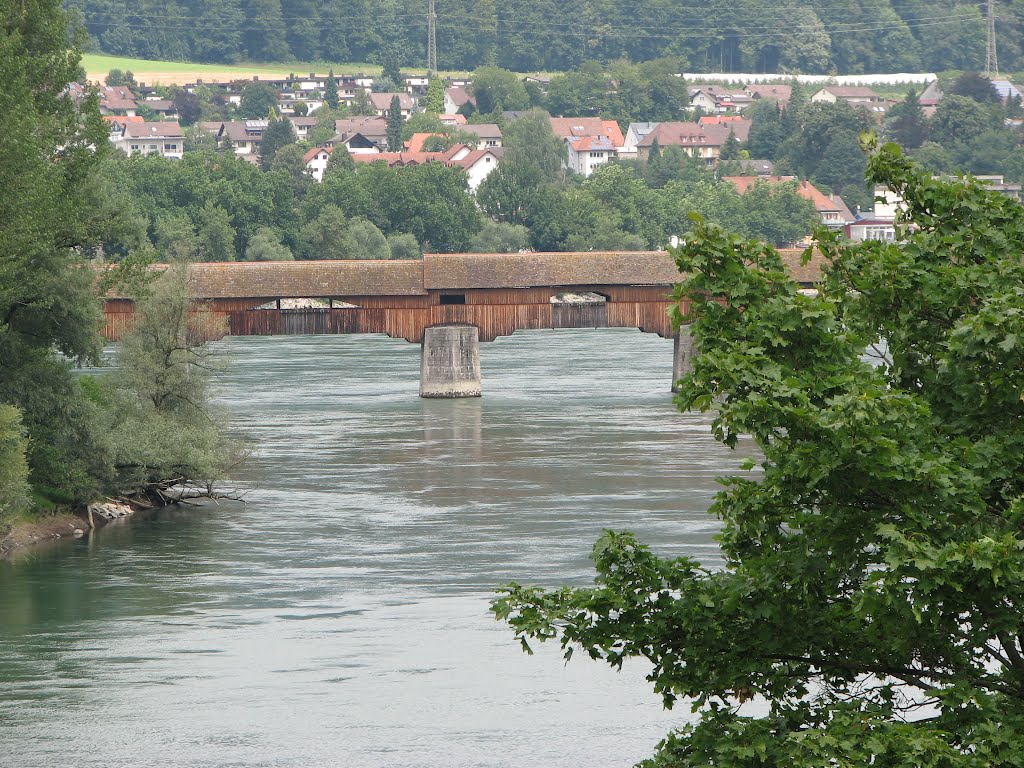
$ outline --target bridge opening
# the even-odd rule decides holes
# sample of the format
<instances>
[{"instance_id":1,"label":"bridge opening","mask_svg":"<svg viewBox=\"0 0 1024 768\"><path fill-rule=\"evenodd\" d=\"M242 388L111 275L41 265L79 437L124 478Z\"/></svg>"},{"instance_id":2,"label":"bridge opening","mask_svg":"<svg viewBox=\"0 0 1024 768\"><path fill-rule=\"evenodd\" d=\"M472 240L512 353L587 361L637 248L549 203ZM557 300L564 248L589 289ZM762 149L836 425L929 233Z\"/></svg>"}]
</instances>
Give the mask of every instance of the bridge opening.
<instances>
[{"instance_id":1,"label":"bridge opening","mask_svg":"<svg viewBox=\"0 0 1024 768\"><path fill-rule=\"evenodd\" d=\"M439 297L441 305L466 305L466 294L443 294Z\"/></svg>"}]
</instances>

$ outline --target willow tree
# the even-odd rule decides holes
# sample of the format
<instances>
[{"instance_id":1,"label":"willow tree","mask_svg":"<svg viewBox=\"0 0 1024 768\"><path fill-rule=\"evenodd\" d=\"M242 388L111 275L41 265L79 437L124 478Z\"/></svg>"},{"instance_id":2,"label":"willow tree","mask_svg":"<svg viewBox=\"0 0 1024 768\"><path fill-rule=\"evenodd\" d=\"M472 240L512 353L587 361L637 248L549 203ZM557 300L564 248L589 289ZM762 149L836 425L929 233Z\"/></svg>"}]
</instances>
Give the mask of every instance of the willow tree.
<instances>
[{"instance_id":1,"label":"willow tree","mask_svg":"<svg viewBox=\"0 0 1024 768\"><path fill-rule=\"evenodd\" d=\"M690 558L661 559L629 533L607 532L595 546L596 586L548 591L513 584L493 607L523 641L559 638L568 655L576 648L617 668L627 657L645 657L652 665L649 678L667 706L685 699L698 714L663 741L649 766L857 766L979 768L1024 765L1024 272L1024 207L970 180L938 182L906 160L897 145L887 144L869 159L868 181L891 186L907 204L897 229L902 245L873 242L852 245L823 234L816 245L826 260L819 295L809 296L790 278L776 250L700 222L675 257L685 277L677 296L690 299L693 334L703 351L676 399L681 409L711 410L715 438L734 449L748 435L760 451L742 464L747 473L725 479L710 511L721 519L722 568L710 568Z\"/></svg>"},{"instance_id":2,"label":"willow tree","mask_svg":"<svg viewBox=\"0 0 1024 768\"><path fill-rule=\"evenodd\" d=\"M222 367L219 352L208 343L224 334L223 324L208 309L190 298L188 266L180 263L169 266L159 278L146 286L136 302L136 322L120 341L118 370L104 382L101 390L115 478L112 484L121 493L140 493L166 500L177 499L183 486L193 495L217 496L214 487L241 458L244 446L229 435L226 421L212 404L209 390L211 379Z\"/></svg>"}]
</instances>

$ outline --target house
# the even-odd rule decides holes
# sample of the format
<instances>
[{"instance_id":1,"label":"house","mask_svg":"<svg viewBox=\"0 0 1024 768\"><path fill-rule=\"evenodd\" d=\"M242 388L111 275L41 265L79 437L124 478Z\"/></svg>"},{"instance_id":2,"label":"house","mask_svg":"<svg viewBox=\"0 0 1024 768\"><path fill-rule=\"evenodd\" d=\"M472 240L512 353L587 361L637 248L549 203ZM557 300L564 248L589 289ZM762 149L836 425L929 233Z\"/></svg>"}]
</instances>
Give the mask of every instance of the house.
<instances>
[{"instance_id":1,"label":"house","mask_svg":"<svg viewBox=\"0 0 1024 768\"><path fill-rule=\"evenodd\" d=\"M662 148L670 146L678 146L693 158L703 160L708 167L714 167L729 136L737 133L730 124L716 124L703 126L693 122L661 122L637 144L637 158L645 162L649 159L651 149L655 142Z\"/></svg>"},{"instance_id":2,"label":"house","mask_svg":"<svg viewBox=\"0 0 1024 768\"><path fill-rule=\"evenodd\" d=\"M478 138L477 149L498 148L502 146L502 132L498 125L494 124L465 124L458 127L461 133L475 134Z\"/></svg>"},{"instance_id":3,"label":"house","mask_svg":"<svg viewBox=\"0 0 1024 768\"><path fill-rule=\"evenodd\" d=\"M577 173L588 177L599 167L607 164L618 157L618 148L605 136L586 136L579 138L568 137L564 140L567 152L566 161L567 167Z\"/></svg>"},{"instance_id":4,"label":"house","mask_svg":"<svg viewBox=\"0 0 1024 768\"><path fill-rule=\"evenodd\" d=\"M178 119L177 111L173 101L171 100L155 98L148 98L137 102L137 109L145 108L150 110L158 117L162 119Z\"/></svg>"},{"instance_id":5,"label":"house","mask_svg":"<svg viewBox=\"0 0 1024 768\"><path fill-rule=\"evenodd\" d=\"M991 83L999 95L1003 104L1007 104L1011 98L1020 103L1024 102L1024 93L1008 80L996 79Z\"/></svg>"},{"instance_id":6,"label":"house","mask_svg":"<svg viewBox=\"0 0 1024 768\"><path fill-rule=\"evenodd\" d=\"M619 151L619 157L628 159L637 157L637 144L658 126L658 122L635 122L629 124L624 139L624 143L622 147Z\"/></svg>"},{"instance_id":7,"label":"house","mask_svg":"<svg viewBox=\"0 0 1024 768\"><path fill-rule=\"evenodd\" d=\"M234 147L234 154L244 157L257 154L259 150L259 145L269 124L268 120L246 120L244 121L207 122L199 123L200 127L210 132L215 136L218 146L222 146L225 142L230 141Z\"/></svg>"},{"instance_id":8,"label":"house","mask_svg":"<svg viewBox=\"0 0 1024 768\"><path fill-rule=\"evenodd\" d=\"M623 147L624 139L617 122L613 120L604 120L594 117L551 117L550 121L554 134L563 140L569 138L596 137L606 137L617 149Z\"/></svg>"},{"instance_id":9,"label":"house","mask_svg":"<svg viewBox=\"0 0 1024 768\"><path fill-rule=\"evenodd\" d=\"M753 99L746 91L738 89L731 89L719 86L705 85L690 86L690 107L699 109L708 114L726 114L740 112L752 104Z\"/></svg>"},{"instance_id":10,"label":"house","mask_svg":"<svg viewBox=\"0 0 1024 768\"><path fill-rule=\"evenodd\" d=\"M292 125L298 138L304 140L316 126L319 120L315 117L307 116L288 116L287 118Z\"/></svg>"},{"instance_id":11,"label":"house","mask_svg":"<svg viewBox=\"0 0 1024 768\"><path fill-rule=\"evenodd\" d=\"M495 169L503 154L504 150L500 148L486 148L473 150L465 153L459 153L451 159L446 161L446 165L462 167L467 173L467 182L470 192L475 193L484 179Z\"/></svg>"},{"instance_id":12,"label":"house","mask_svg":"<svg viewBox=\"0 0 1024 768\"><path fill-rule=\"evenodd\" d=\"M464 115L456 113L444 113L437 116L442 124L448 126L460 126L465 125L467 121Z\"/></svg>"},{"instance_id":13,"label":"house","mask_svg":"<svg viewBox=\"0 0 1024 768\"><path fill-rule=\"evenodd\" d=\"M345 119L335 120L335 136L325 143L326 146L334 146L338 144L345 144L353 155L368 153L373 154L387 149L387 120L380 117L357 117Z\"/></svg>"},{"instance_id":14,"label":"house","mask_svg":"<svg viewBox=\"0 0 1024 768\"><path fill-rule=\"evenodd\" d=\"M384 152L373 155L353 155L353 159L358 163L386 162L389 167L398 167L423 164L433 162L439 162L451 167L459 167L466 171L468 190L475 193L483 179L496 168L504 150L498 148L493 148L476 150L462 144L457 144L443 152L404 152L396 153Z\"/></svg>"},{"instance_id":15,"label":"house","mask_svg":"<svg viewBox=\"0 0 1024 768\"><path fill-rule=\"evenodd\" d=\"M710 126L723 126L735 136L735 138L741 142L746 142L749 136L749 132L752 124L752 120L744 118L739 115L703 115L698 120L698 125L702 128L707 128Z\"/></svg>"},{"instance_id":16,"label":"house","mask_svg":"<svg viewBox=\"0 0 1024 768\"><path fill-rule=\"evenodd\" d=\"M794 176L724 176L723 180L734 184L741 195L746 193L758 182L776 185L794 181L797 185L796 191L799 196L812 202L824 225L831 229L841 229L854 221L854 217L847 206L838 195L829 194L827 195L805 180L800 181Z\"/></svg>"},{"instance_id":17,"label":"house","mask_svg":"<svg viewBox=\"0 0 1024 768\"><path fill-rule=\"evenodd\" d=\"M356 163L367 163L384 162L390 167L399 167L413 165L419 165L431 162L438 162L447 163L466 156L472 151L464 145L458 144L443 152L382 152L375 154L352 155Z\"/></svg>"},{"instance_id":18,"label":"house","mask_svg":"<svg viewBox=\"0 0 1024 768\"><path fill-rule=\"evenodd\" d=\"M413 133L408 141L404 142L405 151L410 152L419 152L423 151L423 147L427 139L434 137L444 138L445 134L428 132Z\"/></svg>"},{"instance_id":19,"label":"house","mask_svg":"<svg viewBox=\"0 0 1024 768\"><path fill-rule=\"evenodd\" d=\"M415 105L413 98L407 93L383 93L372 93L368 94L371 105L375 112L379 116L386 117L390 109L393 97L398 97L399 101L400 112L404 121L410 116Z\"/></svg>"},{"instance_id":20,"label":"house","mask_svg":"<svg viewBox=\"0 0 1024 768\"><path fill-rule=\"evenodd\" d=\"M781 108L787 107L790 101L792 93L792 86L786 85L776 85L751 83L745 86L744 90L754 101L767 100L771 100Z\"/></svg>"},{"instance_id":21,"label":"house","mask_svg":"<svg viewBox=\"0 0 1024 768\"><path fill-rule=\"evenodd\" d=\"M869 216L858 215L854 221L844 227L844 232L847 238L853 242L862 242L866 240L875 240L885 242L895 242L895 229L893 220L876 218Z\"/></svg>"},{"instance_id":22,"label":"house","mask_svg":"<svg viewBox=\"0 0 1024 768\"><path fill-rule=\"evenodd\" d=\"M136 116L138 108L137 99L130 89L125 86L104 86L98 89L100 102L99 107L101 114L107 115Z\"/></svg>"},{"instance_id":23,"label":"house","mask_svg":"<svg viewBox=\"0 0 1024 768\"><path fill-rule=\"evenodd\" d=\"M111 143L129 155L140 154L146 155L155 154L168 158L181 159L184 151L184 137L181 126L177 122L169 121L160 122L124 122L118 136L111 132Z\"/></svg>"},{"instance_id":24,"label":"house","mask_svg":"<svg viewBox=\"0 0 1024 768\"><path fill-rule=\"evenodd\" d=\"M452 86L445 89L444 100L444 113L459 113L467 104L475 108L476 104L475 98L471 96L465 86Z\"/></svg>"},{"instance_id":25,"label":"house","mask_svg":"<svg viewBox=\"0 0 1024 768\"><path fill-rule=\"evenodd\" d=\"M870 88L859 86L826 86L813 94L809 100L813 103L835 103L840 100L844 101L852 106L865 106L885 103L885 99Z\"/></svg>"},{"instance_id":26,"label":"house","mask_svg":"<svg viewBox=\"0 0 1024 768\"><path fill-rule=\"evenodd\" d=\"M918 101L923 108L935 108L942 99L944 95L939 85L938 80L932 80L925 88L918 97Z\"/></svg>"},{"instance_id":27,"label":"house","mask_svg":"<svg viewBox=\"0 0 1024 768\"><path fill-rule=\"evenodd\" d=\"M551 118L550 120L554 134L563 140L567 149L566 167L587 177L599 166L607 164L618 156L618 152L624 143L624 138L616 121L577 117L563 118Z\"/></svg>"},{"instance_id":28,"label":"house","mask_svg":"<svg viewBox=\"0 0 1024 768\"><path fill-rule=\"evenodd\" d=\"M403 77L406 90L412 95L417 96L421 96L425 95L429 87L429 78L423 75L410 75Z\"/></svg>"},{"instance_id":29,"label":"house","mask_svg":"<svg viewBox=\"0 0 1024 768\"><path fill-rule=\"evenodd\" d=\"M303 158L307 173L317 182L322 182L324 174L332 152L334 147L317 147L306 152Z\"/></svg>"}]
</instances>

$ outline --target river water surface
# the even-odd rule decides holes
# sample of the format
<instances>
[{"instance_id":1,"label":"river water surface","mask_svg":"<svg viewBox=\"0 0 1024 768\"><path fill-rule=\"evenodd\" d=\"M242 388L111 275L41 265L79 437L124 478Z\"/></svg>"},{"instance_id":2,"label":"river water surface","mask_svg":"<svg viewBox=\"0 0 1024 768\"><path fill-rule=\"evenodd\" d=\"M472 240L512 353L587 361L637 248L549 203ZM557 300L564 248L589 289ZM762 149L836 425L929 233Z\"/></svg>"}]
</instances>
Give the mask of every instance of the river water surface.
<instances>
[{"instance_id":1,"label":"river water surface","mask_svg":"<svg viewBox=\"0 0 1024 768\"><path fill-rule=\"evenodd\" d=\"M513 580L550 586L592 583L591 546L603 528L631 529L663 556L685 554L716 562L715 522L705 514L720 477L742 458L712 442L706 416L677 414L668 396L672 343L634 330L526 332L482 346L483 399L449 401L418 398L419 347L377 336L234 338L222 343L231 361L216 390L238 430L257 442L256 455L235 479L247 502L168 511L0 565L0 765L10 768L65 766L242 766L466 767L472 766L625 767L648 755L668 729L686 722L688 707L666 713L644 678L647 668L637 661L617 672L579 656L566 666L554 646L527 657L487 611L496 586Z\"/></svg>"}]
</instances>

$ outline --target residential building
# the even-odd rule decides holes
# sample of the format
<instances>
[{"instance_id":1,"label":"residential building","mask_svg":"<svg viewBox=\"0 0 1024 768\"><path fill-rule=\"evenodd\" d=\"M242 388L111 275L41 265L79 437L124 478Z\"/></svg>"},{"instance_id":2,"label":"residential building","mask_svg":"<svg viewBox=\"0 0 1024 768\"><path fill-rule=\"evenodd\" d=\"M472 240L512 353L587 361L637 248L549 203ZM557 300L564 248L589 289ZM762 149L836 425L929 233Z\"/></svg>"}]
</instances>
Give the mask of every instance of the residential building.
<instances>
[{"instance_id":1,"label":"residential building","mask_svg":"<svg viewBox=\"0 0 1024 768\"><path fill-rule=\"evenodd\" d=\"M469 190L475 194L481 183L497 166L504 152L501 147L471 150L465 153L458 153L446 162L447 165L461 167L466 171Z\"/></svg>"},{"instance_id":2,"label":"residential building","mask_svg":"<svg viewBox=\"0 0 1024 768\"><path fill-rule=\"evenodd\" d=\"M150 109L159 119L178 119L177 111L173 101L171 100L155 98L148 98L137 102L137 108L141 110L143 108Z\"/></svg>"},{"instance_id":3,"label":"residential building","mask_svg":"<svg viewBox=\"0 0 1024 768\"><path fill-rule=\"evenodd\" d=\"M137 99L130 89L125 86L103 86L98 89L100 114L107 115L136 116L138 107Z\"/></svg>"},{"instance_id":4,"label":"residential building","mask_svg":"<svg viewBox=\"0 0 1024 768\"><path fill-rule=\"evenodd\" d=\"M246 121L200 122L199 126L215 135L219 147L228 141L233 145L235 154L244 157L258 154L260 142L269 124L268 120L244 120Z\"/></svg>"},{"instance_id":5,"label":"residential building","mask_svg":"<svg viewBox=\"0 0 1024 768\"><path fill-rule=\"evenodd\" d=\"M165 121L161 122L125 122L120 124L121 128L117 133L111 130L111 143L129 155L140 154L146 155L155 154L168 158L181 159L184 151L184 138L181 126L177 122Z\"/></svg>"},{"instance_id":6,"label":"residential building","mask_svg":"<svg viewBox=\"0 0 1024 768\"><path fill-rule=\"evenodd\" d=\"M698 120L698 124L701 128L706 129L710 126L724 126L727 131L731 132L738 141L743 142L747 141L752 123L752 121L739 115L703 115Z\"/></svg>"},{"instance_id":7,"label":"residential building","mask_svg":"<svg viewBox=\"0 0 1024 768\"><path fill-rule=\"evenodd\" d=\"M307 172L316 182L322 182L324 173L334 148L332 147L318 147L307 151L303 158Z\"/></svg>"},{"instance_id":8,"label":"residential building","mask_svg":"<svg viewBox=\"0 0 1024 768\"><path fill-rule=\"evenodd\" d=\"M377 115L383 117L387 115L390 109L393 97L398 97L401 115L404 121L410 116L415 105L413 98L407 93L369 93L370 102Z\"/></svg>"},{"instance_id":9,"label":"residential building","mask_svg":"<svg viewBox=\"0 0 1024 768\"><path fill-rule=\"evenodd\" d=\"M840 100L844 101L852 106L865 106L885 103L885 99L870 88L859 86L826 86L813 94L809 100L813 103L834 103Z\"/></svg>"},{"instance_id":10,"label":"residential building","mask_svg":"<svg viewBox=\"0 0 1024 768\"><path fill-rule=\"evenodd\" d=\"M318 120L316 117L308 116L288 116L287 118L292 125L299 139L303 139L307 138L310 132L316 127Z\"/></svg>"},{"instance_id":11,"label":"residential building","mask_svg":"<svg viewBox=\"0 0 1024 768\"><path fill-rule=\"evenodd\" d=\"M770 100L780 107L783 108L787 107L790 101L792 93L792 86L786 85L782 85L760 84L752 83L744 86L744 91L750 96L753 101Z\"/></svg>"},{"instance_id":12,"label":"residential building","mask_svg":"<svg viewBox=\"0 0 1024 768\"><path fill-rule=\"evenodd\" d=\"M637 144L637 157L642 161L648 160L652 146L656 141L659 147L678 146L693 158L703 160L709 168L716 165L722 149L728 140L731 133L741 140L741 134L745 137L744 128L739 124L722 124L702 125L692 122L661 122ZM749 131L749 123L745 130Z\"/></svg>"},{"instance_id":13,"label":"residential building","mask_svg":"<svg viewBox=\"0 0 1024 768\"><path fill-rule=\"evenodd\" d=\"M695 85L690 87L690 108L700 109L706 114L731 114L740 112L747 108L753 101L752 96L742 89L708 85Z\"/></svg>"},{"instance_id":14,"label":"residential building","mask_svg":"<svg viewBox=\"0 0 1024 768\"><path fill-rule=\"evenodd\" d=\"M1024 93L1016 86L1008 80L1002 79L996 79L992 81L993 86L999 95L1005 105L1011 98L1020 103L1024 102Z\"/></svg>"},{"instance_id":15,"label":"residential building","mask_svg":"<svg viewBox=\"0 0 1024 768\"><path fill-rule=\"evenodd\" d=\"M776 185L792 182L796 184L796 191L799 196L812 202L824 225L831 229L842 229L855 221L848 207L838 195L823 193L808 181L798 179L794 176L752 176L724 176L723 180L734 184L741 195L746 193L758 182Z\"/></svg>"},{"instance_id":16,"label":"residential building","mask_svg":"<svg viewBox=\"0 0 1024 768\"><path fill-rule=\"evenodd\" d=\"M588 177L599 167L607 164L617 158L618 150L606 136L593 137L587 136L580 138L565 138L565 142L567 151L566 162L568 168L579 174Z\"/></svg>"},{"instance_id":17,"label":"residential building","mask_svg":"<svg viewBox=\"0 0 1024 768\"><path fill-rule=\"evenodd\" d=\"M627 159L634 159L637 155L637 144L657 127L658 122L635 122L629 124L624 139L623 147L619 151L619 157Z\"/></svg>"},{"instance_id":18,"label":"residential building","mask_svg":"<svg viewBox=\"0 0 1024 768\"><path fill-rule=\"evenodd\" d=\"M618 156L618 152L624 143L624 138L616 121L591 118L569 117L571 118L550 118L553 132L562 139L566 146L567 152L566 167L585 176L589 176L596 167L609 163Z\"/></svg>"},{"instance_id":19,"label":"residential building","mask_svg":"<svg viewBox=\"0 0 1024 768\"><path fill-rule=\"evenodd\" d=\"M468 104L475 108L476 104L475 98L469 94L466 87L453 85L445 90L444 99L444 113L459 113L461 109Z\"/></svg>"},{"instance_id":20,"label":"residential building","mask_svg":"<svg viewBox=\"0 0 1024 768\"><path fill-rule=\"evenodd\" d=\"M325 146L334 146L338 144L345 144L353 155L364 153L375 153L387 149L387 120L380 117L369 117L365 116L338 120L335 124L335 136L327 142Z\"/></svg>"},{"instance_id":21,"label":"residential building","mask_svg":"<svg viewBox=\"0 0 1024 768\"><path fill-rule=\"evenodd\" d=\"M458 130L462 133L475 134L478 138L477 149L490 149L502 147L502 132L498 125L494 124L465 124L459 126Z\"/></svg>"}]
</instances>

